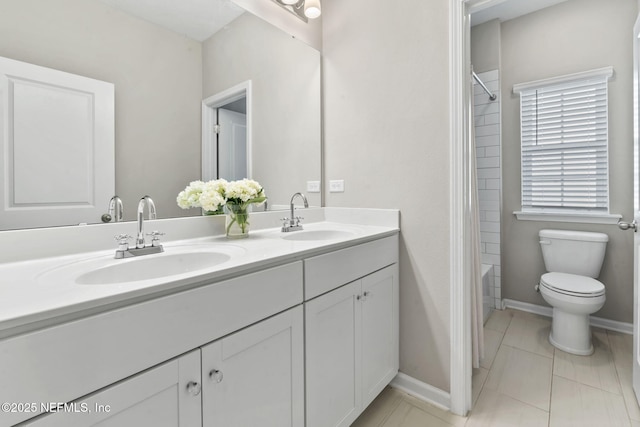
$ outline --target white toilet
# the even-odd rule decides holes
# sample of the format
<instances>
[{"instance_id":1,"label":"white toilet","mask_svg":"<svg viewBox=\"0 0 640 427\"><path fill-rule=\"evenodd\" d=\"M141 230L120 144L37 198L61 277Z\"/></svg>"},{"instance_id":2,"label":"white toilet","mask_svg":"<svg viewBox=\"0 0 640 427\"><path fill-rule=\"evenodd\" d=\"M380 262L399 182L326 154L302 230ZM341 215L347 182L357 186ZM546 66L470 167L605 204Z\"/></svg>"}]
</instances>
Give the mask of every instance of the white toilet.
<instances>
[{"instance_id":1,"label":"white toilet","mask_svg":"<svg viewBox=\"0 0 640 427\"><path fill-rule=\"evenodd\" d=\"M595 278L599 276L605 253L608 236L602 233L556 230L540 230L539 235L542 252L547 273L541 276L539 289L545 301L553 307L552 329L548 340L557 348L566 352L579 355L589 355L593 353L593 348L589 323L589 315L601 309L605 301L605 286Z\"/></svg>"}]
</instances>

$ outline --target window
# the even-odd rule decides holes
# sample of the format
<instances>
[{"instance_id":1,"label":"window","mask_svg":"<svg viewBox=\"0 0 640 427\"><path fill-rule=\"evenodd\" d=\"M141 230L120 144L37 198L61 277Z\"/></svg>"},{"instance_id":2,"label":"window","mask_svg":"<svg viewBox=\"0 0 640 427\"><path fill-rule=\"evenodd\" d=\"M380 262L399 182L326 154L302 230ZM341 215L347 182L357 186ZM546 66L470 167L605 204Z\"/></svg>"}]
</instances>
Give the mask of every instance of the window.
<instances>
[{"instance_id":1,"label":"window","mask_svg":"<svg viewBox=\"0 0 640 427\"><path fill-rule=\"evenodd\" d=\"M609 214L608 153L608 120L607 83L613 72L612 67L602 69L523 84L515 85L514 92L520 94L521 138L522 212L544 213Z\"/></svg>"}]
</instances>

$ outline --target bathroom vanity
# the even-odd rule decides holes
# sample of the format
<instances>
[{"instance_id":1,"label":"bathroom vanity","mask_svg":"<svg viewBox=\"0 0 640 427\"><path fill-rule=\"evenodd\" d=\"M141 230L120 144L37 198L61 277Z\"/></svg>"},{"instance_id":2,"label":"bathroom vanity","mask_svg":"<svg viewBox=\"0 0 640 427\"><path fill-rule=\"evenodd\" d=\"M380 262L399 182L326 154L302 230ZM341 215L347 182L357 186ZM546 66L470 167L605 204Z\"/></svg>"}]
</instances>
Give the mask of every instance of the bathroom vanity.
<instances>
[{"instance_id":1,"label":"bathroom vanity","mask_svg":"<svg viewBox=\"0 0 640 427\"><path fill-rule=\"evenodd\" d=\"M323 208L305 211L304 231L280 233L277 213L252 214L254 228L249 239L230 241L221 236L167 241L164 253L133 260L111 260L113 251L105 250L0 264L3 298L0 302L0 401L9 403L0 414L0 426L22 425L37 426L145 425L162 426L349 426L398 372L398 211ZM187 234L218 227L221 218L200 218L156 221L158 228L192 229ZM115 266L114 262L145 262L137 268ZM89 233L118 234L105 226L98 226ZM185 267L174 271L168 266L177 263ZM150 278L135 276L148 270ZM160 267L167 275L153 274ZM215 260L209 268L202 261ZM183 228L169 222L182 221Z\"/></svg>"}]
</instances>

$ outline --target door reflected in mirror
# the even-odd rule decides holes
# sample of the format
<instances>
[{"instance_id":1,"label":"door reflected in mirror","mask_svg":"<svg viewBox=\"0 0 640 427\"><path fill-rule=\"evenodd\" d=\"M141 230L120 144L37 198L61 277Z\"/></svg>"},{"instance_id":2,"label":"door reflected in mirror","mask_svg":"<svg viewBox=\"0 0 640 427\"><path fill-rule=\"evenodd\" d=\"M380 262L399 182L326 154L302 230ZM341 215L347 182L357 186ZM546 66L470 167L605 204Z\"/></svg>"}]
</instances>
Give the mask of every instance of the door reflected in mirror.
<instances>
[{"instance_id":1,"label":"door reflected in mirror","mask_svg":"<svg viewBox=\"0 0 640 427\"><path fill-rule=\"evenodd\" d=\"M218 125L216 129L217 141L217 155L215 159L217 167L216 179L225 179L228 181L239 180L245 178L250 178L247 165L248 160L247 135L246 96L241 99L225 105L217 109ZM208 161L214 161L214 158Z\"/></svg>"}]
</instances>

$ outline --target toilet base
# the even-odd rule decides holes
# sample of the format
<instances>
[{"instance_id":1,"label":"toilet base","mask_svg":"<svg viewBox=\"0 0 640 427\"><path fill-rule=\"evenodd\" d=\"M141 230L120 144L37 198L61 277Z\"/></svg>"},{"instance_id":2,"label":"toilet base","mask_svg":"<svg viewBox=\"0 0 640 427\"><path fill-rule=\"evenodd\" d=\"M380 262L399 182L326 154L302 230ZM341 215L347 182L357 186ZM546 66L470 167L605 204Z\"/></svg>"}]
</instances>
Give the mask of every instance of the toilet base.
<instances>
[{"instance_id":1,"label":"toilet base","mask_svg":"<svg viewBox=\"0 0 640 427\"><path fill-rule=\"evenodd\" d=\"M594 348L592 344L589 314L577 314L565 312L554 307L553 311L552 328L549 338L549 342L555 347L565 352L577 355L587 356L593 354Z\"/></svg>"}]
</instances>

